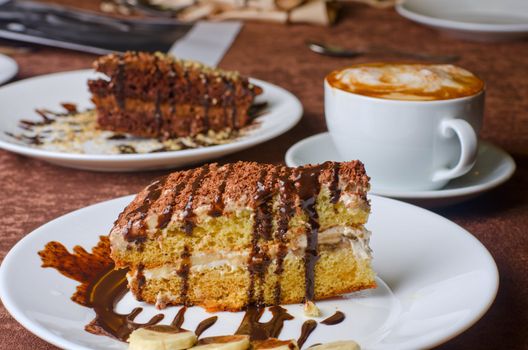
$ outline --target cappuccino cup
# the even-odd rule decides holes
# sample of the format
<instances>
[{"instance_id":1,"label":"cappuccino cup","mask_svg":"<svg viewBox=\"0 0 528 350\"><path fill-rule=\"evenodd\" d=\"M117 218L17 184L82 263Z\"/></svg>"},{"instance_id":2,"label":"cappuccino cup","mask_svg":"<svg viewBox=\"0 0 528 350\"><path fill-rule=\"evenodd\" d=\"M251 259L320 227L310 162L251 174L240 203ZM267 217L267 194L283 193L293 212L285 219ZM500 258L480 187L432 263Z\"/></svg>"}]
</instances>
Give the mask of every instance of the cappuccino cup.
<instances>
[{"instance_id":1,"label":"cappuccino cup","mask_svg":"<svg viewBox=\"0 0 528 350\"><path fill-rule=\"evenodd\" d=\"M483 81L463 68L451 65L399 63L367 63L331 72L325 79L325 118L332 139L341 157L348 159L359 159L364 163L372 185L378 190L433 190L441 188L450 180L466 174L475 164L478 147L478 134L482 123L485 91Z\"/></svg>"}]
</instances>

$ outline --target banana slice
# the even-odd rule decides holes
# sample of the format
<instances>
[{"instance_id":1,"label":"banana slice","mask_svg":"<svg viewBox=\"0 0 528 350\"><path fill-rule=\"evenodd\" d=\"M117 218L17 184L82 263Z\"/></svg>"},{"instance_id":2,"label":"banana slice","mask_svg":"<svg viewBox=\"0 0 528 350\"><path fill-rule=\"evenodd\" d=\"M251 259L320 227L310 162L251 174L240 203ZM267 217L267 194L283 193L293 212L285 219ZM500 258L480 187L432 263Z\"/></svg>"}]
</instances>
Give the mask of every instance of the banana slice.
<instances>
[{"instance_id":1,"label":"banana slice","mask_svg":"<svg viewBox=\"0 0 528 350\"><path fill-rule=\"evenodd\" d=\"M221 336L209 337L200 339L198 343L192 350L245 350L249 349L250 344L249 340L249 336L245 335L232 335L228 336Z\"/></svg>"},{"instance_id":2,"label":"banana slice","mask_svg":"<svg viewBox=\"0 0 528 350\"><path fill-rule=\"evenodd\" d=\"M271 338L261 341L252 341L252 350L299 350L297 342L294 340L281 340L275 338Z\"/></svg>"},{"instance_id":3,"label":"banana slice","mask_svg":"<svg viewBox=\"0 0 528 350\"><path fill-rule=\"evenodd\" d=\"M157 325L140 328L132 332L128 340L129 342L129 350L182 350L191 348L196 342L197 338L194 332L179 329L175 327L166 325Z\"/></svg>"},{"instance_id":4,"label":"banana slice","mask_svg":"<svg viewBox=\"0 0 528 350\"><path fill-rule=\"evenodd\" d=\"M332 342L324 344L313 346L308 349L312 350L360 350L360 347L356 342L352 341L335 341L337 342Z\"/></svg>"}]
</instances>

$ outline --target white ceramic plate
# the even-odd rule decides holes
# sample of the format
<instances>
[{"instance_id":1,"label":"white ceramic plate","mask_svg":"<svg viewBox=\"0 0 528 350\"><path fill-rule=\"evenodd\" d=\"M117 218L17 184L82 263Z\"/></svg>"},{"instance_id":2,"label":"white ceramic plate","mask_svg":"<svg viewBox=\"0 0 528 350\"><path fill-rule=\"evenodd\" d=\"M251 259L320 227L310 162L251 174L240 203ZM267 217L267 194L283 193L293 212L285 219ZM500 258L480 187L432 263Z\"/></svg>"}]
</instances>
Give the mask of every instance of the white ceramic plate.
<instances>
[{"instance_id":1,"label":"white ceramic plate","mask_svg":"<svg viewBox=\"0 0 528 350\"><path fill-rule=\"evenodd\" d=\"M18 71L18 66L15 60L7 56L0 54L0 85L8 81L16 75Z\"/></svg>"},{"instance_id":2,"label":"white ceramic plate","mask_svg":"<svg viewBox=\"0 0 528 350\"><path fill-rule=\"evenodd\" d=\"M257 100L268 102L268 112L258 118L257 126L238 139L228 144L176 151L142 154L101 155L64 153L37 149L18 142L5 134L4 132L19 133L18 123L20 119L38 119L34 111L37 108L46 108L50 110L61 110L60 103L65 102L76 103L80 109L91 107L90 96L87 86L87 80L96 76L92 70L76 71L46 75L28 79L10 84L0 89L0 148L63 166L89 170L108 171L129 171L179 167L215 158L248 148L271 139L285 132L294 126L302 116L302 105L296 97L284 89L269 83L254 79L250 80L263 88L264 92Z\"/></svg>"},{"instance_id":3,"label":"white ceramic plate","mask_svg":"<svg viewBox=\"0 0 528 350\"><path fill-rule=\"evenodd\" d=\"M317 302L325 317L339 310L346 314L345 322L334 326L319 325L306 342L305 348L315 343L349 339L358 341L364 349L421 349L435 346L448 340L470 327L486 312L494 300L498 286L498 272L494 260L484 246L472 235L452 222L426 210L401 202L371 195L372 214L367 227L373 232L371 246L374 252L374 268L379 276L377 289L350 294L344 298ZM8 253L0 268L0 295L5 306L14 318L30 331L48 342L65 349L127 349L125 344L107 337L93 335L84 331L84 327L94 316L94 311L71 302L70 297L77 284L50 268L43 269L37 253L48 242L54 240L61 242L69 249L78 244L88 249L96 244L99 235L106 234L120 211L133 199L129 196L97 204L71 213L50 222L26 236ZM206 332L204 336L232 334L240 323L243 313L221 312L217 323ZM285 306L296 319L285 322L280 339L298 339L304 318L301 305ZM142 322L158 312L153 306L137 302L128 294L118 305L118 311L127 312L139 304L146 309L137 318ZM187 309L183 328L194 329L198 322L211 316L198 306ZM166 323L170 322L179 307L164 309ZM267 310L262 321L269 317Z\"/></svg>"},{"instance_id":4,"label":"white ceramic plate","mask_svg":"<svg viewBox=\"0 0 528 350\"><path fill-rule=\"evenodd\" d=\"M481 41L508 40L520 38L528 36L528 1L524 0L467 0L463 1L457 0L407 0L397 5L396 9L399 14L411 20L440 30L452 35L465 39Z\"/></svg>"},{"instance_id":5,"label":"white ceramic plate","mask_svg":"<svg viewBox=\"0 0 528 350\"><path fill-rule=\"evenodd\" d=\"M443 189L424 191L407 191L372 187L371 193L383 196L400 199L424 206L432 207L455 204L475 197L498 186L508 180L513 174L516 168L514 160L508 153L486 141L480 140L476 164L468 174L451 181ZM344 160L338 153L328 132L326 132L303 139L291 147L286 154L285 159L287 166L298 166L306 164L315 164L330 160L342 161Z\"/></svg>"}]
</instances>

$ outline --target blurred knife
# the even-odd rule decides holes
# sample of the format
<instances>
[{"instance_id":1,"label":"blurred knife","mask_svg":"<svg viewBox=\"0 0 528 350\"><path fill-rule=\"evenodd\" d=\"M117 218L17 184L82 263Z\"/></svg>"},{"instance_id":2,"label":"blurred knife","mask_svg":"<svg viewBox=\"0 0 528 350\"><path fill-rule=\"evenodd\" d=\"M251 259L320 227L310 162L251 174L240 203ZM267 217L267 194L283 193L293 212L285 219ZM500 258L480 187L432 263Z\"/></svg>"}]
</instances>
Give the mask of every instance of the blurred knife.
<instances>
[{"instance_id":1,"label":"blurred knife","mask_svg":"<svg viewBox=\"0 0 528 350\"><path fill-rule=\"evenodd\" d=\"M16 40L100 54L130 50L145 51L160 51L167 52L174 42L186 34L193 24L183 23L171 18L118 18L90 11L74 9L58 5L47 4L24 0L13 0L0 5L0 37Z\"/></svg>"}]
</instances>

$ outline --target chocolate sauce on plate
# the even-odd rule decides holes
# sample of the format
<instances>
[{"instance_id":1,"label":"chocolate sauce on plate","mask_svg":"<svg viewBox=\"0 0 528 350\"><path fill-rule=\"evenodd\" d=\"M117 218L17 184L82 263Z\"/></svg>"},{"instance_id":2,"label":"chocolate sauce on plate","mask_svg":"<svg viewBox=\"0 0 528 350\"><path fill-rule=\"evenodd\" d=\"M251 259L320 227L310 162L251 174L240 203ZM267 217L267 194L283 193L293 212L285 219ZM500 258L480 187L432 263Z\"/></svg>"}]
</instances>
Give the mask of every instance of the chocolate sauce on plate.
<instances>
[{"instance_id":1,"label":"chocolate sauce on plate","mask_svg":"<svg viewBox=\"0 0 528 350\"><path fill-rule=\"evenodd\" d=\"M259 321L266 308L254 306L248 306L242 321L235 334L240 335L249 335L250 340L264 340L270 338L278 338L283 327L284 321L293 319L294 317L287 312L287 310L279 306L273 306L269 308L272 314L272 318L267 322L261 322Z\"/></svg>"},{"instance_id":2,"label":"chocolate sauce on plate","mask_svg":"<svg viewBox=\"0 0 528 350\"><path fill-rule=\"evenodd\" d=\"M200 337L200 335L216 323L218 319L218 316L212 316L200 322L196 328L195 333L197 337Z\"/></svg>"},{"instance_id":3,"label":"chocolate sauce on plate","mask_svg":"<svg viewBox=\"0 0 528 350\"><path fill-rule=\"evenodd\" d=\"M336 311L333 315L320 322L321 323L327 325L335 325L340 323L344 321L345 317L344 313L343 313L340 311Z\"/></svg>"},{"instance_id":4,"label":"chocolate sauce on plate","mask_svg":"<svg viewBox=\"0 0 528 350\"><path fill-rule=\"evenodd\" d=\"M315 329L317 326L317 322L313 320L308 320L303 323L301 331L301 335L297 341L299 349L302 348L302 347L310 335Z\"/></svg>"}]
</instances>

